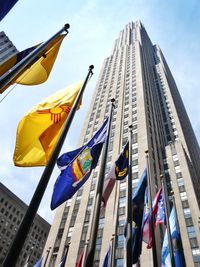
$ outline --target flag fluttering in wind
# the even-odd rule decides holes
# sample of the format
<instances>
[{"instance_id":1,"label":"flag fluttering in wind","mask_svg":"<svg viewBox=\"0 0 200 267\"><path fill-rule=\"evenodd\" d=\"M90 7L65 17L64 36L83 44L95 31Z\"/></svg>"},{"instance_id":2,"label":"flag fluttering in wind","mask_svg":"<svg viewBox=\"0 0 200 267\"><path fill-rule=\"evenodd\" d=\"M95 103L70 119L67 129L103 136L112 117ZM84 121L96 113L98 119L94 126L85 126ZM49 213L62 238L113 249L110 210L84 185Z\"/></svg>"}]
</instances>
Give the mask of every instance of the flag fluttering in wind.
<instances>
[{"instance_id":1,"label":"flag fluttering in wind","mask_svg":"<svg viewBox=\"0 0 200 267\"><path fill-rule=\"evenodd\" d=\"M46 81L47 80L52 69L58 53L62 42L66 34L63 34L58 36L50 42L36 58L22 71L18 74L16 78L9 83L9 84L4 90L10 85L14 83L16 83L26 85L35 85L40 84ZM14 55L2 64L0 66L0 76L1 76L9 71L13 67L22 60L29 54L35 50L38 46L39 45L36 45Z\"/></svg>"},{"instance_id":2,"label":"flag fluttering in wind","mask_svg":"<svg viewBox=\"0 0 200 267\"><path fill-rule=\"evenodd\" d=\"M135 226L133 228L133 234L132 239L133 243L132 248L133 254L132 259L132 263L135 264L138 262L138 259L141 253L142 243L142 227L143 215L144 205L145 195L147 187L147 169L145 169L139 182L135 192L133 195L132 201L133 207L133 221L135 222Z\"/></svg>"},{"instance_id":3,"label":"flag fluttering in wind","mask_svg":"<svg viewBox=\"0 0 200 267\"><path fill-rule=\"evenodd\" d=\"M58 266L59 267L64 267L64 264L66 259L66 255L63 255L62 259L61 257L61 261Z\"/></svg>"},{"instance_id":4,"label":"flag fluttering in wind","mask_svg":"<svg viewBox=\"0 0 200 267\"><path fill-rule=\"evenodd\" d=\"M10 10L11 10L18 0L2 0L4 1L0 1L0 22L7 14Z\"/></svg>"},{"instance_id":5,"label":"flag fluttering in wind","mask_svg":"<svg viewBox=\"0 0 200 267\"><path fill-rule=\"evenodd\" d=\"M152 212L150 211L147 212L144 217L143 222L143 227L142 225L143 231L143 241L148 244L147 248L152 248L152 240L151 221L151 216L155 217L154 218L154 228L155 228L157 224L165 224L166 219L165 218L166 214L165 216L164 200L164 196L162 188L161 188L156 195L156 196L153 202Z\"/></svg>"},{"instance_id":6,"label":"flag fluttering in wind","mask_svg":"<svg viewBox=\"0 0 200 267\"><path fill-rule=\"evenodd\" d=\"M84 250L83 249L80 255L77 263L76 262L76 267L82 267L83 263L84 254Z\"/></svg>"},{"instance_id":7,"label":"flag fluttering in wind","mask_svg":"<svg viewBox=\"0 0 200 267\"><path fill-rule=\"evenodd\" d=\"M111 244L110 244L108 249L105 255L102 267L111 267L111 253L112 249Z\"/></svg>"},{"instance_id":8,"label":"flag fluttering in wind","mask_svg":"<svg viewBox=\"0 0 200 267\"><path fill-rule=\"evenodd\" d=\"M63 126L66 120L75 100L78 93L83 83L81 80L80 82L73 84L69 86L65 89L57 92L51 96L46 99L35 107L23 117L19 123L17 131L16 139L16 143L14 155L13 159L16 166L30 167L31 166L42 166L46 165L49 159L53 149L57 141Z\"/></svg>"},{"instance_id":9,"label":"flag fluttering in wind","mask_svg":"<svg viewBox=\"0 0 200 267\"><path fill-rule=\"evenodd\" d=\"M181 240L180 239L180 235L177 224L177 220L175 211L174 206L171 211L169 219L171 235L173 246L174 255L175 265L176 267L180 267L184 266L183 261L183 257L182 252L180 249L180 244ZM171 267L171 261L169 247L168 240L168 236L167 231L166 229L165 234L162 249L162 258L161 256L162 263L162 267Z\"/></svg>"},{"instance_id":10,"label":"flag fluttering in wind","mask_svg":"<svg viewBox=\"0 0 200 267\"><path fill-rule=\"evenodd\" d=\"M40 259L39 259L33 267L42 267L42 265L43 257Z\"/></svg>"},{"instance_id":11,"label":"flag fluttering in wind","mask_svg":"<svg viewBox=\"0 0 200 267\"><path fill-rule=\"evenodd\" d=\"M87 144L73 151L64 154L60 156L57 162L58 165L61 170L61 173L57 179L56 183L55 183L52 197L51 202L51 209L54 209L73 196L77 191L86 181L89 177L92 171L96 166L104 143L106 138L106 134L108 125L108 119L106 119L101 127Z\"/></svg>"},{"instance_id":12,"label":"flag fluttering in wind","mask_svg":"<svg viewBox=\"0 0 200 267\"><path fill-rule=\"evenodd\" d=\"M107 201L114 187L116 179L117 180L123 180L126 176L128 172L128 155L129 143L127 142L123 148L117 159L105 179L104 184L102 196L102 200L105 207L107 203Z\"/></svg>"}]
</instances>

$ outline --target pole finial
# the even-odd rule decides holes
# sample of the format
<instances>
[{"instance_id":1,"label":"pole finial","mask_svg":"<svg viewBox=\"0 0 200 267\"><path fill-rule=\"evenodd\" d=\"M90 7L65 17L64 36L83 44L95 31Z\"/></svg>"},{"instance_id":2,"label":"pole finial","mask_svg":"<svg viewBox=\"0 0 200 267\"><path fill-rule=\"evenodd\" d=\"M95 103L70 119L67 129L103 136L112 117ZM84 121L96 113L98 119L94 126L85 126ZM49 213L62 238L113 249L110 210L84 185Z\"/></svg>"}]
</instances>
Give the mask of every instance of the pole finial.
<instances>
[{"instance_id":1,"label":"pole finial","mask_svg":"<svg viewBox=\"0 0 200 267\"><path fill-rule=\"evenodd\" d=\"M93 70L94 69L94 65L90 65L89 68L89 70Z\"/></svg>"},{"instance_id":2,"label":"pole finial","mask_svg":"<svg viewBox=\"0 0 200 267\"><path fill-rule=\"evenodd\" d=\"M64 29L67 33L67 31L70 27L70 24L66 23L64 26Z\"/></svg>"}]
</instances>

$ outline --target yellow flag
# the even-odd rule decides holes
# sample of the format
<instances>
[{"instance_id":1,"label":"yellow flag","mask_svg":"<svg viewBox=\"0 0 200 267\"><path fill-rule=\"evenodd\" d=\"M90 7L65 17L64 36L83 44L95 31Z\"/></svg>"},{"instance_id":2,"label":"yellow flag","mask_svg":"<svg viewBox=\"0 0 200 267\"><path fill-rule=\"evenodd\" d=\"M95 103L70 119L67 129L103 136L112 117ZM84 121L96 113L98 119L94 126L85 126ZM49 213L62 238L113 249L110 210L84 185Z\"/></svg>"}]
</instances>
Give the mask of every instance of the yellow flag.
<instances>
[{"instance_id":1,"label":"yellow flag","mask_svg":"<svg viewBox=\"0 0 200 267\"><path fill-rule=\"evenodd\" d=\"M28 68L19 76L18 75L17 79L13 82L25 85L35 85L40 84L46 81L52 69L58 53L59 51L60 46L65 36L66 35L60 35L48 45L44 52L40 55L39 59Z\"/></svg>"},{"instance_id":2,"label":"yellow flag","mask_svg":"<svg viewBox=\"0 0 200 267\"><path fill-rule=\"evenodd\" d=\"M30 167L31 166L42 166L46 165L49 159L53 149L57 141L65 121L67 118L72 106L81 87L83 83L81 80L80 82L73 84L49 97L43 102L39 104L35 107L23 117L19 123L17 131L16 139L16 143L14 155L13 159L16 166Z\"/></svg>"},{"instance_id":3,"label":"yellow flag","mask_svg":"<svg viewBox=\"0 0 200 267\"><path fill-rule=\"evenodd\" d=\"M35 85L40 84L46 81L52 69L58 53L62 42L66 34L62 34L64 35L60 35L50 42L47 46L35 59L32 63L31 63L21 72L19 74L16 78L9 83L5 88L1 89L2 92L10 86L11 84L16 83L26 85ZM35 49L36 49L38 45L36 45L14 55L5 62L4 63L0 65L0 76L1 76L7 72L7 71L13 67L23 59Z\"/></svg>"}]
</instances>

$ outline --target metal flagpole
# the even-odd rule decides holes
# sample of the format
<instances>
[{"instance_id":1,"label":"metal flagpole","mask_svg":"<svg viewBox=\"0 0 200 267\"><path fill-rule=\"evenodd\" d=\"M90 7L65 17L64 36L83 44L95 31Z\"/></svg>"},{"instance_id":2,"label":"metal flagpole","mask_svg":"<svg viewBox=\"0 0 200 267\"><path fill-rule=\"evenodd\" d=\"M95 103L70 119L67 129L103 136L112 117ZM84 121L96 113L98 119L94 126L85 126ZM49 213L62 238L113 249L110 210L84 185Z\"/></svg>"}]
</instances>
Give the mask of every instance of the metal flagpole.
<instances>
[{"instance_id":1,"label":"metal flagpole","mask_svg":"<svg viewBox=\"0 0 200 267\"><path fill-rule=\"evenodd\" d=\"M127 197L127 227L126 246L126 267L132 267L132 218L133 220L132 215L132 125L130 125L129 128L129 151L128 153L129 157L128 176L127 187L126 191Z\"/></svg>"},{"instance_id":2,"label":"metal flagpole","mask_svg":"<svg viewBox=\"0 0 200 267\"><path fill-rule=\"evenodd\" d=\"M185 257L183 249L182 240L180 230L180 226L178 220L176 205L174 195L172 195L172 201L175 213L176 224L178 232L179 232L180 240L178 243L178 248L181 250L182 254L182 264L183 266L181 267L186 267Z\"/></svg>"},{"instance_id":3,"label":"metal flagpole","mask_svg":"<svg viewBox=\"0 0 200 267\"><path fill-rule=\"evenodd\" d=\"M154 223L154 215L153 217L151 213L151 215L150 220L151 229L150 227L152 234L152 247L153 261L154 267L158 267L157 256L156 244L155 240ZM148 194L149 196L148 200L150 205L150 210L151 212L153 211L152 198L151 181L151 176L149 162L149 158L148 151L145 151L146 155L147 170L147 174L148 190Z\"/></svg>"},{"instance_id":4,"label":"metal flagpole","mask_svg":"<svg viewBox=\"0 0 200 267\"><path fill-rule=\"evenodd\" d=\"M168 198L167 190L166 181L163 175L159 176L161 177L161 184L163 189L164 197L164 202L166 218L166 223L168 238L169 249L170 253L171 263L172 267L175 267L175 261L174 256L173 245L171 235L169 219L170 213Z\"/></svg>"},{"instance_id":5,"label":"metal flagpole","mask_svg":"<svg viewBox=\"0 0 200 267\"><path fill-rule=\"evenodd\" d=\"M69 249L70 243L69 243L65 246L64 257L64 258L61 266L64 267L66 262L67 257Z\"/></svg>"},{"instance_id":6,"label":"metal flagpole","mask_svg":"<svg viewBox=\"0 0 200 267\"><path fill-rule=\"evenodd\" d=\"M70 26L69 24L65 24L64 27L55 34L49 39L45 42L41 44L36 48L29 54L14 66L0 77L0 93L2 93L4 92L6 88L5 87L16 78L18 74L26 68L38 55L42 53L44 49L48 46L48 44L61 34L64 30L68 35L68 30Z\"/></svg>"},{"instance_id":7,"label":"metal flagpole","mask_svg":"<svg viewBox=\"0 0 200 267\"><path fill-rule=\"evenodd\" d=\"M22 248L34 219L47 186L49 181L58 157L73 119L74 116L83 94L87 83L90 77L93 73L92 71L94 67L92 64L89 68L88 73L86 77L83 85L75 101L67 119L65 123L62 131L56 145L55 146L50 158L44 170L40 180L31 201L29 205L25 215L19 227L18 231L10 248L2 267L14 267L18 258Z\"/></svg>"},{"instance_id":8,"label":"metal flagpole","mask_svg":"<svg viewBox=\"0 0 200 267\"><path fill-rule=\"evenodd\" d=\"M113 111L115 107L114 103L116 99L111 99L111 108L107 133L106 142L103 148L101 166L100 164L100 169L98 182L96 196L96 200L94 205L94 209L92 221L90 238L88 246L88 248L84 264L83 266L86 267L92 267L93 265L94 256L95 252L96 240L98 228L99 218L101 206L102 198L102 194L104 181L106 164L107 158L108 149L109 141L111 126Z\"/></svg>"},{"instance_id":9,"label":"metal flagpole","mask_svg":"<svg viewBox=\"0 0 200 267\"><path fill-rule=\"evenodd\" d=\"M51 248L50 246L46 251L47 252L46 255L45 261L43 267L45 267L48 259Z\"/></svg>"}]
</instances>

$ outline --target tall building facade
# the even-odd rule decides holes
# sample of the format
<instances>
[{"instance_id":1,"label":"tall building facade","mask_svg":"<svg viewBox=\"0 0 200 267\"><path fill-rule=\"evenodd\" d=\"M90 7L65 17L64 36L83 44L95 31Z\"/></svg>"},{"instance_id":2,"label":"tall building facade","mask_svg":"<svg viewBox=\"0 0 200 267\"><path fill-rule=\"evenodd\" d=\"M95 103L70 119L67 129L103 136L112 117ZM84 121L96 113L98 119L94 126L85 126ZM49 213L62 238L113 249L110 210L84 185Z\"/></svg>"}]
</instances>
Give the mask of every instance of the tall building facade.
<instances>
[{"instance_id":1,"label":"tall building facade","mask_svg":"<svg viewBox=\"0 0 200 267\"><path fill-rule=\"evenodd\" d=\"M11 244L15 236L24 215L27 209L27 205L22 201L6 187L0 182L0 265L1 267ZM27 260L28 260L29 264L28 266L32 266L40 259L50 228L50 224L46 221L40 216L36 215L32 226L29 234L27 238L24 246L17 262L17 267L24 267Z\"/></svg>"},{"instance_id":2,"label":"tall building facade","mask_svg":"<svg viewBox=\"0 0 200 267\"><path fill-rule=\"evenodd\" d=\"M19 51L16 48L5 33L2 30L0 33L0 65L13 55L17 53Z\"/></svg>"},{"instance_id":3,"label":"tall building facade","mask_svg":"<svg viewBox=\"0 0 200 267\"><path fill-rule=\"evenodd\" d=\"M111 55L104 60L85 122L80 137L79 146L87 142L109 114L110 106L110 101L114 96L116 105L112 122L111 136L107 161L106 174L108 172L128 137L128 127L131 123L133 128L132 145L132 157L133 193L139 180L146 165L145 153L148 149L152 184L152 190L154 197L161 185L160 177L162 173L166 178L169 193L173 189L177 209L184 252L187 266L200 266L200 239L198 222L200 198L200 153L199 146L176 85L162 52L158 45L153 45L142 23L138 21L126 25L115 41L112 50ZM90 178L74 197L58 208L46 244L45 251L50 248L47 266L58 266L67 244L70 244L65 266L73 267L89 239L92 220L92 213L95 200L95 193L100 163L93 172ZM108 201L105 213L100 216L95 255L94 266L101 266L111 238L115 239L115 266L124 266L124 227L126 220L126 179L117 183ZM143 245L140 261L141 266L153 266L152 259L152 252ZM164 229L157 227L156 234L156 243L158 251L158 263L160 267L161 251Z\"/></svg>"}]
</instances>

